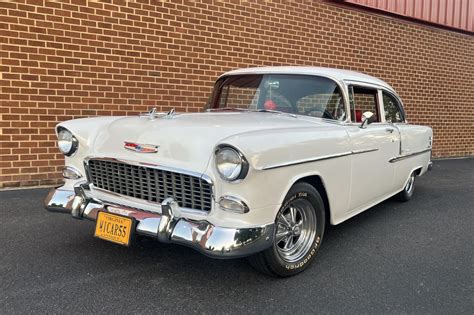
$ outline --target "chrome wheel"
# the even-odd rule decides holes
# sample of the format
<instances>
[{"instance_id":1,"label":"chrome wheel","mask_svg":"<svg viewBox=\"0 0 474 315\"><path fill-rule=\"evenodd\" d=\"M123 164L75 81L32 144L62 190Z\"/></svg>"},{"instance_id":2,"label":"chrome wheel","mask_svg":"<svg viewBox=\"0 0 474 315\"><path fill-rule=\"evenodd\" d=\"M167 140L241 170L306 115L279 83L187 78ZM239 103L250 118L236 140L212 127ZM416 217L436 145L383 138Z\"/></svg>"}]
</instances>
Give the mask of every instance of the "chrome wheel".
<instances>
[{"instance_id":1,"label":"chrome wheel","mask_svg":"<svg viewBox=\"0 0 474 315\"><path fill-rule=\"evenodd\" d=\"M301 272L307 268L314 260L320 247L323 237L325 228L326 216L324 202L318 190L309 183L301 181L294 184L288 192L283 201L282 205L275 218L275 229L272 246L248 258L253 267L260 271L273 276L284 277L292 276Z\"/></svg>"},{"instance_id":2,"label":"chrome wheel","mask_svg":"<svg viewBox=\"0 0 474 315\"><path fill-rule=\"evenodd\" d=\"M413 172L410 176L410 177L405 187L405 191L408 193L412 193L410 192L412 191L414 187L415 177L415 173Z\"/></svg>"},{"instance_id":3,"label":"chrome wheel","mask_svg":"<svg viewBox=\"0 0 474 315\"><path fill-rule=\"evenodd\" d=\"M317 224L317 220L315 212L309 201L303 199L299 199L292 202L284 209L280 212L277 218L277 230L275 236L275 245L280 258L289 263L296 262L305 256L310 249L315 239Z\"/></svg>"}]
</instances>

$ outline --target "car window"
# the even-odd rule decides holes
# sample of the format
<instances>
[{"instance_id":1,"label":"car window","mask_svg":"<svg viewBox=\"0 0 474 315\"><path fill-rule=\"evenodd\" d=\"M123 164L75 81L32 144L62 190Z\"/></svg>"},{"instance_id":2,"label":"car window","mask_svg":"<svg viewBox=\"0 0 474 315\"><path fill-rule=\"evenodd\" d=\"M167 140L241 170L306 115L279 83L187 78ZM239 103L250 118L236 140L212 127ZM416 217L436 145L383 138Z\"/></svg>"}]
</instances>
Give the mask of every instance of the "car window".
<instances>
[{"instance_id":1,"label":"car window","mask_svg":"<svg viewBox=\"0 0 474 315\"><path fill-rule=\"evenodd\" d=\"M297 111L300 113L305 113L310 116L320 117L342 121L346 120L346 112L342 96L338 89L331 93L317 93L305 96L299 99L296 103Z\"/></svg>"},{"instance_id":2,"label":"car window","mask_svg":"<svg viewBox=\"0 0 474 315\"><path fill-rule=\"evenodd\" d=\"M330 79L323 77L308 75L269 74L257 75L245 75L234 75L220 79L216 84L211 103L210 108L216 110L224 108L228 109L233 108L241 110L279 111L302 115L338 120L342 121L346 119L346 113L342 93L337 83Z\"/></svg>"},{"instance_id":3,"label":"car window","mask_svg":"<svg viewBox=\"0 0 474 315\"><path fill-rule=\"evenodd\" d=\"M404 121L400 105L396 98L389 94L385 92L383 92L383 103L385 115L385 118L386 122L395 123L403 122Z\"/></svg>"},{"instance_id":4,"label":"car window","mask_svg":"<svg viewBox=\"0 0 474 315\"><path fill-rule=\"evenodd\" d=\"M352 117L351 118L352 122L361 122L361 117L364 112L372 112L374 115L374 122L380 122L379 112L378 114L377 95L378 93L376 89L361 87L354 86L350 88L350 96Z\"/></svg>"},{"instance_id":5,"label":"car window","mask_svg":"<svg viewBox=\"0 0 474 315\"><path fill-rule=\"evenodd\" d=\"M231 85L229 85L224 88L222 97L220 99L220 107L227 107L245 109L256 109L257 105L259 90L256 91L255 89L244 87L238 87Z\"/></svg>"}]
</instances>

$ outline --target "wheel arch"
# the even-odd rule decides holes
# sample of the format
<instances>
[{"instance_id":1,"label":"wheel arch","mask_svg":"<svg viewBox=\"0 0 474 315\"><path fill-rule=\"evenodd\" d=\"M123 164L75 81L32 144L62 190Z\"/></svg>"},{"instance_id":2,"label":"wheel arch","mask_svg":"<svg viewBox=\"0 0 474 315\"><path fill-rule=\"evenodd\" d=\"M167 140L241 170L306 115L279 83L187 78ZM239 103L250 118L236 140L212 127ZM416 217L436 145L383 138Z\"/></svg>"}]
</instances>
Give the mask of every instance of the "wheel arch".
<instances>
[{"instance_id":1,"label":"wheel arch","mask_svg":"<svg viewBox=\"0 0 474 315\"><path fill-rule=\"evenodd\" d=\"M423 168L422 166L416 168L411 172L415 172L416 177L417 176L420 176L421 173Z\"/></svg>"},{"instance_id":2,"label":"wheel arch","mask_svg":"<svg viewBox=\"0 0 474 315\"><path fill-rule=\"evenodd\" d=\"M421 175L423 170L423 166L416 166L415 168L414 166L408 174L406 178L403 182L403 184L402 186L398 188L397 192L399 192L403 190L407 184L409 180L412 173L415 173L415 176L419 176Z\"/></svg>"},{"instance_id":3,"label":"wheel arch","mask_svg":"<svg viewBox=\"0 0 474 315\"><path fill-rule=\"evenodd\" d=\"M297 183L301 182L305 182L309 184L315 188L319 193L320 194L324 204L325 210L326 223L330 225L331 219L331 215L329 199L326 190L324 183L320 175L311 175L307 176L306 176L302 177L295 181L291 187Z\"/></svg>"}]
</instances>

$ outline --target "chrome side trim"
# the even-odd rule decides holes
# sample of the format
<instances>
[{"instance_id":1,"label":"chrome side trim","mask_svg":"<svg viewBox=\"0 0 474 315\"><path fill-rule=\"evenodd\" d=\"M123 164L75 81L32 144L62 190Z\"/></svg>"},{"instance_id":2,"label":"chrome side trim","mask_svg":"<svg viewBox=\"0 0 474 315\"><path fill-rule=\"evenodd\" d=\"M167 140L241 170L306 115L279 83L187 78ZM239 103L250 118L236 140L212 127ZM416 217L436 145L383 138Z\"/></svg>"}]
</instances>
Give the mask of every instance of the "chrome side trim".
<instances>
[{"instance_id":1,"label":"chrome side trim","mask_svg":"<svg viewBox=\"0 0 474 315\"><path fill-rule=\"evenodd\" d=\"M258 170L266 170L284 167L302 164L314 162L319 161L336 158L350 155L353 153L351 152L342 152L344 153L340 153L331 155L322 156L314 158L307 159L294 161L286 163L277 164L268 166L264 166Z\"/></svg>"},{"instance_id":2,"label":"chrome side trim","mask_svg":"<svg viewBox=\"0 0 474 315\"><path fill-rule=\"evenodd\" d=\"M376 148L372 148L374 149L367 149L357 150L353 150L352 153L353 155L365 153L378 151L378 149Z\"/></svg>"},{"instance_id":3,"label":"chrome side trim","mask_svg":"<svg viewBox=\"0 0 474 315\"><path fill-rule=\"evenodd\" d=\"M391 158L389 161L390 163L394 163L402 160L416 156L422 154L429 152L431 152L432 149L431 148L420 151L408 154L395 157Z\"/></svg>"},{"instance_id":4,"label":"chrome side trim","mask_svg":"<svg viewBox=\"0 0 474 315\"><path fill-rule=\"evenodd\" d=\"M258 170L266 170L284 167L291 166L308 163L336 158L352 155L378 151L377 147L372 149L369 149L355 150L341 153L323 156L307 159L294 161L286 163L272 165L259 168Z\"/></svg>"}]
</instances>

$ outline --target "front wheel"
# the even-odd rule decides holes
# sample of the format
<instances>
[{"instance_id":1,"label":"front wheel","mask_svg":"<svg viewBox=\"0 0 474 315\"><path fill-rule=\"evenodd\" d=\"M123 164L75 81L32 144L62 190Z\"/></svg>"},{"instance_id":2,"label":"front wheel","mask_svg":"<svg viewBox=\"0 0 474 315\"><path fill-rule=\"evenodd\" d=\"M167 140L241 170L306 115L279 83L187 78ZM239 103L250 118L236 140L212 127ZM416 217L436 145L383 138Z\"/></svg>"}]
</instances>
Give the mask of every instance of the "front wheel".
<instances>
[{"instance_id":1,"label":"front wheel","mask_svg":"<svg viewBox=\"0 0 474 315\"><path fill-rule=\"evenodd\" d=\"M276 217L274 238L272 247L249 258L251 265L258 270L270 275L275 276L286 277L294 275L306 269L313 260L320 246L323 237L325 226L325 211L323 201L318 191L308 183L302 182L296 184L291 188L284 201Z\"/></svg>"}]
</instances>

